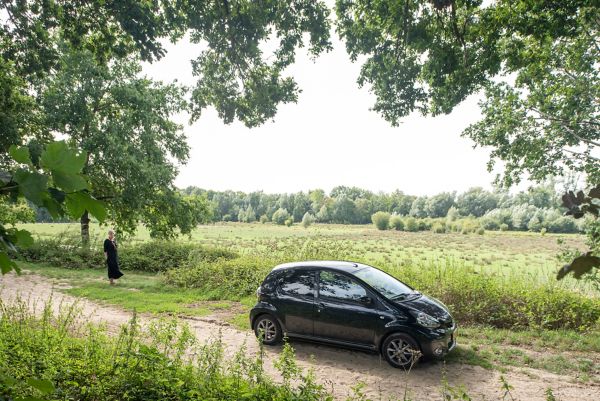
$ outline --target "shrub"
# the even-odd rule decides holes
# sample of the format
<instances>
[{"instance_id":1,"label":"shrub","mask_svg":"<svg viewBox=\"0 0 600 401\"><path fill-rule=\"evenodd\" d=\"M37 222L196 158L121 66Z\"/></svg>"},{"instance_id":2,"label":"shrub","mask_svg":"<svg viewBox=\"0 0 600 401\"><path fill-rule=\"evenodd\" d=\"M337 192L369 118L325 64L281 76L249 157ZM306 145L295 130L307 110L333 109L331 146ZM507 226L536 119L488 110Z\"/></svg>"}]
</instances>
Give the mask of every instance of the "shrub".
<instances>
[{"instance_id":1,"label":"shrub","mask_svg":"<svg viewBox=\"0 0 600 401\"><path fill-rule=\"evenodd\" d=\"M418 230L420 231L424 231L431 230L433 223L431 219L427 218L423 219L419 219L418 222Z\"/></svg>"},{"instance_id":2,"label":"shrub","mask_svg":"<svg viewBox=\"0 0 600 401\"><path fill-rule=\"evenodd\" d=\"M280 208L273 214L272 218L272 222L273 222L279 225L284 225L286 221L287 220L288 220L290 216L288 211L284 208Z\"/></svg>"},{"instance_id":3,"label":"shrub","mask_svg":"<svg viewBox=\"0 0 600 401\"><path fill-rule=\"evenodd\" d=\"M559 286L555 281L538 284L528 280L486 275L451 260L447 260L438 265L426 262L410 266L395 267L377 266L422 292L439 299L447 305L458 322L463 325L485 325L500 328L513 329L568 329L577 330L598 329L600 314L600 299L587 296Z\"/></svg>"},{"instance_id":4,"label":"shrub","mask_svg":"<svg viewBox=\"0 0 600 401\"><path fill-rule=\"evenodd\" d=\"M291 227L292 226L294 222L293 218L289 217L291 218L286 219L285 222L284 222L287 227Z\"/></svg>"},{"instance_id":5,"label":"shrub","mask_svg":"<svg viewBox=\"0 0 600 401\"><path fill-rule=\"evenodd\" d=\"M371 216L371 220L378 230L387 230L389 226L390 218L390 214L386 212L378 211L380 212L377 212Z\"/></svg>"},{"instance_id":6,"label":"shrub","mask_svg":"<svg viewBox=\"0 0 600 401\"><path fill-rule=\"evenodd\" d=\"M28 313L26 305L8 306L0 303L0 348L1 362L0 399L14 400L21 399L104 400L108 401L129 400L187 400L191 401L212 400L312 400L331 399L321 386L316 384L312 375L304 375L297 366L292 348L286 344L276 366L285 381L277 384L264 373L262 354L257 357L247 355L244 345L232 360L225 360L221 338L211 339L201 346L187 326L178 326L175 320L159 320L142 327L134 319L120 330L115 339L95 326L80 327L75 322L83 318L72 309L64 310L56 319L52 318L51 306L47 306L41 320ZM31 378L44 379L48 394L40 398L41 393L26 382Z\"/></svg>"},{"instance_id":7,"label":"shrub","mask_svg":"<svg viewBox=\"0 0 600 401\"><path fill-rule=\"evenodd\" d=\"M446 230L445 226L443 223L437 222L434 224L433 225L431 230L433 233L442 234L446 232Z\"/></svg>"},{"instance_id":8,"label":"shrub","mask_svg":"<svg viewBox=\"0 0 600 401\"><path fill-rule=\"evenodd\" d=\"M310 212L306 212L303 217L302 220L302 226L305 228L307 228L313 224L315 220L315 218Z\"/></svg>"},{"instance_id":9,"label":"shrub","mask_svg":"<svg viewBox=\"0 0 600 401\"><path fill-rule=\"evenodd\" d=\"M264 224L268 222L269 220L267 215L266 214L262 214L264 215L260 216L260 223Z\"/></svg>"},{"instance_id":10,"label":"shrub","mask_svg":"<svg viewBox=\"0 0 600 401\"><path fill-rule=\"evenodd\" d=\"M153 272L164 271L173 268L178 268L187 264L189 260L195 261L204 260L213 261L221 258L230 259L237 257L236 253L220 248L206 247L191 243L184 243L172 241L152 241L129 245L119 246L119 263L121 268L125 270L135 270ZM80 240L73 237L59 237L50 239L39 239L35 241L33 246L23 250L22 254L27 261L45 263L53 266L71 268L96 268L106 266L101 242L92 243L89 247L82 246Z\"/></svg>"},{"instance_id":11,"label":"shrub","mask_svg":"<svg viewBox=\"0 0 600 401\"><path fill-rule=\"evenodd\" d=\"M502 223L499 227L500 231L508 231L509 229L509 228L508 224Z\"/></svg>"},{"instance_id":12,"label":"shrub","mask_svg":"<svg viewBox=\"0 0 600 401\"><path fill-rule=\"evenodd\" d=\"M400 231L404 229L404 223L400 215L393 215L390 220L390 226L396 230Z\"/></svg>"},{"instance_id":13,"label":"shrub","mask_svg":"<svg viewBox=\"0 0 600 401\"><path fill-rule=\"evenodd\" d=\"M411 232L415 232L419 230L419 225L417 221L414 217L408 217L404 222L405 226L405 230Z\"/></svg>"},{"instance_id":14,"label":"shrub","mask_svg":"<svg viewBox=\"0 0 600 401\"><path fill-rule=\"evenodd\" d=\"M476 233L479 235L483 235L485 232L485 231L483 227L479 227L481 228L477 229Z\"/></svg>"},{"instance_id":15,"label":"shrub","mask_svg":"<svg viewBox=\"0 0 600 401\"><path fill-rule=\"evenodd\" d=\"M184 268L167 270L164 275L164 280L168 284L186 288L200 288L213 295L215 299L239 299L254 293L266 276L277 262L257 256L245 256L240 258L230 259L220 259L213 261L202 261Z\"/></svg>"}]
</instances>

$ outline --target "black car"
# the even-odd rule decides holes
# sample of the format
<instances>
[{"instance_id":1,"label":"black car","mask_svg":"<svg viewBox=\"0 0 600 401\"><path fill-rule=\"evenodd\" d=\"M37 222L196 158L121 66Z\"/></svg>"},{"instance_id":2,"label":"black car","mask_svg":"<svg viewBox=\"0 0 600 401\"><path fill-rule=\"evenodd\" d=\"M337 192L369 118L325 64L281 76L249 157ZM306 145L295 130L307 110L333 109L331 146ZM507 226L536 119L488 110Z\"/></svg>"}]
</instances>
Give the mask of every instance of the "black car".
<instances>
[{"instance_id":1,"label":"black car","mask_svg":"<svg viewBox=\"0 0 600 401\"><path fill-rule=\"evenodd\" d=\"M257 290L258 302L250 313L251 327L267 346L280 342L284 335L291 337L378 352L394 367L407 367L416 362L419 356L440 357L452 350L456 344L454 336L456 325L447 309L441 302L423 295L384 272L368 265L342 261L308 261L283 264L275 267Z\"/></svg>"}]
</instances>

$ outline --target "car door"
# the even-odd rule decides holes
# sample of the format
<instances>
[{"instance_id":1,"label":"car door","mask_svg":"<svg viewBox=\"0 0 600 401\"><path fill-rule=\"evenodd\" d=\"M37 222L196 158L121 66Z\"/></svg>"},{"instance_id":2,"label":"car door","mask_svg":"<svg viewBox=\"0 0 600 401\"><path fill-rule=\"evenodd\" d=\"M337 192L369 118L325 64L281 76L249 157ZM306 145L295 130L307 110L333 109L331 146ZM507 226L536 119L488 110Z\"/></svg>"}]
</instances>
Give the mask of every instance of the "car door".
<instances>
[{"instance_id":1,"label":"car door","mask_svg":"<svg viewBox=\"0 0 600 401\"><path fill-rule=\"evenodd\" d=\"M345 274L328 270L321 270L318 274L318 293L315 308L315 317L314 332L316 337L365 345L373 345L375 341L375 332L380 323L379 304L375 296L358 282ZM370 305L365 303L367 298L371 299Z\"/></svg>"},{"instance_id":2,"label":"car door","mask_svg":"<svg viewBox=\"0 0 600 401\"><path fill-rule=\"evenodd\" d=\"M285 331L290 335L312 336L314 323L314 308L316 291L315 284L315 271L300 269L296 269L285 273L279 280L277 292L277 308L280 317L285 327Z\"/></svg>"}]
</instances>

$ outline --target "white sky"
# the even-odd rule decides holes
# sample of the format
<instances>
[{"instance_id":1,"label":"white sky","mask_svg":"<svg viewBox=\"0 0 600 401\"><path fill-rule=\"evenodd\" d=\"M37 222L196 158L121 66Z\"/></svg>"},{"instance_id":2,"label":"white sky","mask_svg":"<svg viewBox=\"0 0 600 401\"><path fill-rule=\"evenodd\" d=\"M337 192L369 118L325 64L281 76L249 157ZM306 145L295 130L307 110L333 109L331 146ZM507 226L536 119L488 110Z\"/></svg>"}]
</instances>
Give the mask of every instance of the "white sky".
<instances>
[{"instance_id":1,"label":"white sky","mask_svg":"<svg viewBox=\"0 0 600 401\"><path fill-rule=\"evenodd\" d=\"M189 127L187 116L180 116L191 148L189 162L182 167L175 183L179 188L192 185L208 189L277 192L293 192L318 188L328 191L338 185L356 186L374 191L390 192L396 189L415 195L430 195L445 191L463 191L475 185L490 189L494 175L487 172L488 151L473 147L473 142L460 136L463 129L480 117L476 98L472 96L449 115L434 118L411 115L398 127L392 127L376 113L368 110L374 103L374 97L366 88L360 89L356 83L361 64L351 64L342 43L333 34L334 50L322 55L313 63L302 48L298 53L297 62L286 71L296 79L302 91L297 103L280 106L275 120L257 128L249 129L239 122L227 126L219 119L214 109L207 109L196 123ZM168 55L158 62L144 67L144 72L154 78L167 82L176 79L186 85L194 84L189 60L199 54L201 48L184 40L174 45L167 44Z\"/></svg>"}]
</instances>

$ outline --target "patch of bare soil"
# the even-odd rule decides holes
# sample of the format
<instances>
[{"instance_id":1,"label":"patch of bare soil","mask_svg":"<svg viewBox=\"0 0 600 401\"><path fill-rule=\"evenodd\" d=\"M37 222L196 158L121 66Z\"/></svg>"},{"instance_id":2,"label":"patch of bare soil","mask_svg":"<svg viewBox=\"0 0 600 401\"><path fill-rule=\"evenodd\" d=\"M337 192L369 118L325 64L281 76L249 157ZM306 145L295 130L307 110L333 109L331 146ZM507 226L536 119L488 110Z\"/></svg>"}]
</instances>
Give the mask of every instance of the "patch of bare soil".
<instances>
[{"instance_id":1,"label":"patch of bare soil","mask_svg":"<svg viewBox=\"0 0 600 401\"><path fill-rule=\"evenodd\" d=\"M377 355L300 342L293 342L299 365L306 369L313 368L318 379L339 399L345 399L357 383L364 382L366 395L374 399L402 398L406 389L412 400L442 400L441 383L443 376L443 363L421 362L408 376L404 371L392 368ZM97 304L85 299L79 299L57 292L58 288L49 280L34 274L19 276L11 274L0 277L0 290L4 301L9 302L21 298L29 301L30 307L37 312L41 311L45 303L52 297L54 308L58 311L59 305L77 303L87 321L105 325L110 332L115 332L132 317L131 313L118 308ZM503 376L514 388L512 393L515 399L530 401L544 400L546 388L552 388L557 399L589 401L600 399L600 386L571 382L568 377L552 374L542 370L510 368ZM500 373L476 366L453 364L447 367L446 378L451 386L463 386L474 400L502 399ZM258 349L252 332L238 330L224 323L216 313L207 317L185 320L201 342L217 337L220 333L225 349L226 356L231 357L246 343L249 353L256 353ZM268 347L266 369L274 377L279 376L272 363L278 355L280 347ZM140 320L143 325L153 319L153 315L141 315Z\"/></svg>"}]
</instances>

